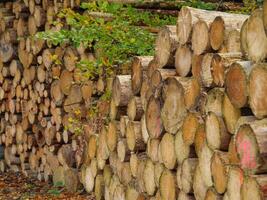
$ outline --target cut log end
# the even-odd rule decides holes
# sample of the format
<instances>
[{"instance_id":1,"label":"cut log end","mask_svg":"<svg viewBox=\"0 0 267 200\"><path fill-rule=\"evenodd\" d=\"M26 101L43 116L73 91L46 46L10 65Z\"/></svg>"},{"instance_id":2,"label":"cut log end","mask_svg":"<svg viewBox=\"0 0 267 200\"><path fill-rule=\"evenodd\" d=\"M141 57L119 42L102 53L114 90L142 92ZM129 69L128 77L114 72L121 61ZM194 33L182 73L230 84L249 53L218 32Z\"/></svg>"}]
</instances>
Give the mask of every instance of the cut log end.
<instances>
[{"instance_id":1,"label":"cut log end","mask_svg":"<svg viewBox=\"0 0 267 200\"><path fill-rule=\"evenodd\" d=\"M219 16L214 19L215 20L211 23L210 28L210 43L213 50L219 50L223 44L224 40L225 25L224 22L223 18L220 16Z\"/></svg>"}]
</instances>

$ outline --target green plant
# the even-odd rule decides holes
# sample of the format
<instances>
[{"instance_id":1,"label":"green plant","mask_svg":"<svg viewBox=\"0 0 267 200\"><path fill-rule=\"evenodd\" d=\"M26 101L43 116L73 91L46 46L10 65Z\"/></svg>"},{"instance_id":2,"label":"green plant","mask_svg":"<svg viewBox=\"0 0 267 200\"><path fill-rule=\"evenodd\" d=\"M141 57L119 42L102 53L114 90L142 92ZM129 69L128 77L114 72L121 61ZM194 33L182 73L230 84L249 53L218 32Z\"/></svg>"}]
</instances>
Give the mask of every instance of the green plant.
<instances>
[{"instance_id":1,"label":"green plant","mask_svg":"<svg viewBox=\"0 0 267 200\"><path fill-rule=\"evenodd\" d=\"M112 75L115 67L125 62L134 56L149 55L153 55L154 51L153 45L155 39L155 35L144 29L138 26L162 26L168 24L175 24L177 18L169 16L153 15L148 12L142 12L141 14L135 9L131 7L116 3L109 3L105 1L95 1L90 3L84 3L80 6L89 14L82 15L73 11L70 9L64 9L59 14L60 21L57 21L53 24L61 24L66 23L71 29L62 29L59 31L49 31L37 33L36 37L47 40L54 45L58 45L66 42L77 47L81 44L91 51L94 52L97 58L94 62L86 60L81 60L77 62L77 68L78 66L87 78L92 79L103 73L108 76ZM91 16L90 12L110 13L112 17L112 20L105 20L105 18Z\"/></svg>"},{"instance_id":2,"label":"green plant","mask_svg":"<svg viewBox=\"0 0 267 200\"><path fill-rule=\"evenodd\" d=\"M213 3L210 3L204 2L200 0L191 0L181 3L181 6L188 6L197 8L201 9L210 10L215 10L217 8L217 4Z\"/></svg>"},{"instance_id":3,"label":"green plant","mask_svg":"<svg viewBox=\"0 0 267 200\"><path fill-rule=\"evenodd\" d=\"M253 11L262 5L263 1L264 0L243 0L243 7L240 8L240 9L232 11L231 12L235 13L239 13L246 14L250 15L252 11Z\"/></svg>"},{"instance_id":4,"label":"green plant","mask_svg":"<svg viewBox=\"0 0 267 200\"><path fill-rule=\"evenodd\" d=\"M47 193L52 195L57 196L61 194L61 193L64 189L63 186L64 188L64 183L62 182L56 182L51 189L47 191Z\"/></svg>"}]
</instances>

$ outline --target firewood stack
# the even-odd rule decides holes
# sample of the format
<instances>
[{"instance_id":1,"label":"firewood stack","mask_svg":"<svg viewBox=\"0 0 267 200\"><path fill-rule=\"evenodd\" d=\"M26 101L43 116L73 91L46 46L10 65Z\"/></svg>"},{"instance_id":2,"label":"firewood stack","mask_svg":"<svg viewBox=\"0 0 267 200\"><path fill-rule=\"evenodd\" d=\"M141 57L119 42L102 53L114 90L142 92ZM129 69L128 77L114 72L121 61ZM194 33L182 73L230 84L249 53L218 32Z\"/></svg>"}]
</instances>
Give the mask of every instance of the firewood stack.
<instances>
[{"instance_id":1,"label":"firewood stack","mask_svg":"<svg viewBox=\"0 0 267 200\"><path fill-rule=\"evenodd\" d=\"M156 39L154 56L135 57L131 64L131 71L123 70L113 78L106 78L104 74L96 80L88 80L81 75L74 64L81 58L94 59L94 55L82 49L64 45L54 46L48 42L31 38L36 32L46 30L60 30L61 24L51 23L57 20L56 14L63 7L75 7L79 5L78 1L65 0L61 2L45 0L24 0L11 3L0 4L1 33L0 48L0 85L1 113L0 142L5 148L5 159L0 162L0 168L2 172L8 169L35 176L40 180L62 182L71 193L82 188L88 193L95 192L96 199L157 200L206 200L219 199L230 200L265 199L267 195L267 108L265 97L267 93L267 66L264 62L267 56L266 22L265 11L257 10L250 16L202 10L185 7L180 10L176 26L167 26L161 29ZM99 121L92 124L88 122L86 111L107 90L112 90L112 98L108 106L109 122ZM102 104L102 112L106 112L106 105ZM76 134L83 124L81 134Z\"/></svg>"}]
</instances>

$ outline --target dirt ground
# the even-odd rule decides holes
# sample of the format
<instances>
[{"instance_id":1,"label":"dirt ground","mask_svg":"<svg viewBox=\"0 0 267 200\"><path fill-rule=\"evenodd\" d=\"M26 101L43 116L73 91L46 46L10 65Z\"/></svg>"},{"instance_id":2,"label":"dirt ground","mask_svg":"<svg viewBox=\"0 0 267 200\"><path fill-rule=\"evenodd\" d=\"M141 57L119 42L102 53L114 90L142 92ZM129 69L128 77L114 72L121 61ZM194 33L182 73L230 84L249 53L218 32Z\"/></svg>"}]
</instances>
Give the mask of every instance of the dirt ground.
<instances>
[{"instance_id":1,"label":"dirt ground","mask_svg":"<svg viewBox=\"0 0 267 200\"><path fill-rule=\"evenodd\" d=\"M94 196L88 194L83 191L79 191L79 193L75 194L70 194L65 191L63 187L53 187L52 185L45 182L41 182L33 178L28 178L20 173L8 172L0 173L0 200L49 200L59 200L57 199L64 200L95 200Z\"/></svg>"}]
</instances>

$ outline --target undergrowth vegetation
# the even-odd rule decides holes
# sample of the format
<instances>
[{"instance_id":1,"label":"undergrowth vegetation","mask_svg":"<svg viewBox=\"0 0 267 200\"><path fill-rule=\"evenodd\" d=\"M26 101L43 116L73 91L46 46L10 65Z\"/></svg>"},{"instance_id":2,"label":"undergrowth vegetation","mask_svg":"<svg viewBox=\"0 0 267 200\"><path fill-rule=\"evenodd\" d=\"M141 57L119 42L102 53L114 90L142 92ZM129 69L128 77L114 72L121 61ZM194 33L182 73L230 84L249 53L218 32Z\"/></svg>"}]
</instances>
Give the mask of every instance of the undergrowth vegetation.
<instances>
[{"instance_id":1,"label":"undergrowth vegetation","mask_svg":"<svg viewBox=\"0 0 267 200\"><path fill-rule=\"evenodd\" d=\"M67 29L62 29L59 31L53 31L39 32L36 37L50 41L54 45L58 45L64 43L68 43L76 47L82 45L97 56L95 61L81 60L76 64L89 79L94 78L104 71L107 76L112 75L114 67L125 62L130 58L134 56L149 55L153 55L154 51L154 46L155 34L152 33L144 27L155 27L173 24L176 24L176 18L171 16L162 16L158 14L152 14L148 12L138 12L138 10L130 6L126 6L116 3L109 3L105 1L97 1L89 3L83 3L80 7L86 11L81 14L70 9L65 9L60 12L58 16L60 20L54 24L65 23L71 28ZM102 16L98 17L93 16L96 12Z\"/></svg>"}]
</instances>

